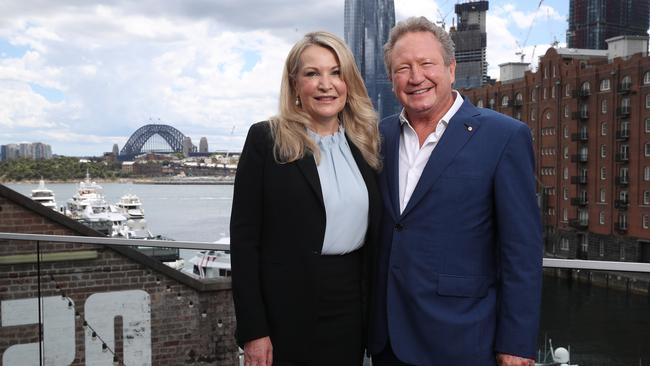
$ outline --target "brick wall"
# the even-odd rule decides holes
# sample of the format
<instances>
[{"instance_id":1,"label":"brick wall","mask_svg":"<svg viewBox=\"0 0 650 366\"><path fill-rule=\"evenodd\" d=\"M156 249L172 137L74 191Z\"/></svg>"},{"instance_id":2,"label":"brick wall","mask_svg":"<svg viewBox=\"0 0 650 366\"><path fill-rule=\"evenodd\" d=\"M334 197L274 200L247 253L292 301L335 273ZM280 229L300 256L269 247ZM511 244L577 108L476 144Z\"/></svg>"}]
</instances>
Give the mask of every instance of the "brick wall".
<instances>
[{"instance_id":1,"label":"brick wall","mask_svg":"<svg viewBox=\"0 0 650 366\"><path fill-rule=\"evenodd\" d=\"M54 363L80 365L94 363L111 364L113 350L122 364L179 365L238 365L237 348L233 338L234 326L234 312L229 280L196 281L130 248L68 243L39 243L42 255L40 263L35 262L36 242L6 240L0 242L0 300L1 304L0 351L3 365L30 363L30 357L38 358L38 295L42 297L45 360ZM97 235L93 231L59 214L34 203L0 185L0 232L66 235ZM110 349L102 353L102 342ZM91 336L94 328L97 337Z\"/></svg>"}]
</instances>

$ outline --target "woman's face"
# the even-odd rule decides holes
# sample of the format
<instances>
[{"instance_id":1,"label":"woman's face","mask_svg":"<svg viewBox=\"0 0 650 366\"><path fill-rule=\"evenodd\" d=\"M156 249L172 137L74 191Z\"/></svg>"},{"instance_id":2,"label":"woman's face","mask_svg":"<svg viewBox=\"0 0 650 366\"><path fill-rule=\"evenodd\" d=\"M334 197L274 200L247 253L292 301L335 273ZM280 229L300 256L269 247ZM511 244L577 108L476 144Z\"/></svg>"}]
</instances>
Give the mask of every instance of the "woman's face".
<instances>
[{"instance_id":1,"label":"woman's face","mask_svg":"<svg viewBox=\"0 0 650 366\"><path fill-rule=\"evenodd\" d=\"M306 48L300 56L300 66L296 79L296 90L300 100L301 108L308 113L314 122L326 125L337 121L338 115L343 109L346 103L347 95L347 85L341 78L340 65L335 55L330 49L313 45Z\"/></svg>"}]
</instances>

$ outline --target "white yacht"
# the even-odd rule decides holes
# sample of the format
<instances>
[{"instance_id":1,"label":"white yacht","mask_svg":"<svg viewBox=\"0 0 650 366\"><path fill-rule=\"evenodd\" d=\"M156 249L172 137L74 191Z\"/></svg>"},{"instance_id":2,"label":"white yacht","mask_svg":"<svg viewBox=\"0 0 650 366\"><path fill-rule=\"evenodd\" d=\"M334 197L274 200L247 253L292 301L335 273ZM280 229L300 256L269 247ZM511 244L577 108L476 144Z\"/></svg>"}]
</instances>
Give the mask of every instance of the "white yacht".
<instances>
[{"instance_id":1,"label":"white yacht","mask_svg":"<svg viewBox=\"0 0 650 366\"><path fill-rule=\"evenodd\" d=\"M183 272L194 277L205 279L206 278L211 278L230 277L231 273L230 250L210 250L208 251L200 251L188 261L193 266L190 268L185 268ZM215 244L229 244L230 238L226 237L216 241Z\"/></svg>"},{"instance_id":2,"label":"white yacht","mask_svg":"<svg viewBox=\"0 0 650 366\"><path fill-rule=\"evenodd\" d=\"M54 192L51 190L46 188L43 178L39 182L38 188L31 191L31 198L35 201L41 204L46 207L57 210L57 206Z\"/></svg>"},{"instance_id":3,"label":"white yacht","mask_svg":"<svg viewBox=\"0 0 650 366\"><path fill-rule=\"evenodd\" d=\"M67 201L66 210L66 215L92 228L109 236L121 236L128 219L114 207L109 204L104 198L101 186L96 183L91 181L87 171L85 180L78 184L77 191L70 200Z\"/></svg>"},{"instance_id":4,"label":"white yacht","mask_svg":"<svg viewBox=\"0 0 650 366\"><path fill-rule=\"evenodd\" d=\"M122 196L116 206L128 219L133 219L135 220L144 218L144 211L142 207L142 203L137 195L129 193Z\"/></svg>"}]
</instances>

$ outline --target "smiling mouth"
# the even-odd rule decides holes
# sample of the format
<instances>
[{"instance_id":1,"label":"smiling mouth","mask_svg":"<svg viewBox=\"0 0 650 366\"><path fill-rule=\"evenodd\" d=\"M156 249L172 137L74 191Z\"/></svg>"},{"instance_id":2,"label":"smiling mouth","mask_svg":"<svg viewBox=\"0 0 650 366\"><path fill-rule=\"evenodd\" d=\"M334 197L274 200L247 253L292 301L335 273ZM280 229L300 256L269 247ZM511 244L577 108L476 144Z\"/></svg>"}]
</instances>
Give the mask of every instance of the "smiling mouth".
<instances>
[{"instance_id":1,"label":"smiling mouth","mask_svg":"<svg viewBox=\"0 0 650 366\"><path fill-rule=\"evenodd\" d=\"M319 97L313 97L318 101L328 102L333 101L338 98L335 96L317 96Z\"/></svg>"},{"instance_id":2,"label":"smiling mouth","mask_svg":"<svg viewBox=\"0 0 650 366\"><path fill-rule=\"evenodd\" d=\"M432 87L427 87L429 88L420 89L413 91L407 92L407 94L414 95L424 94L434 88Z\"/></svg>"}]
</instances>

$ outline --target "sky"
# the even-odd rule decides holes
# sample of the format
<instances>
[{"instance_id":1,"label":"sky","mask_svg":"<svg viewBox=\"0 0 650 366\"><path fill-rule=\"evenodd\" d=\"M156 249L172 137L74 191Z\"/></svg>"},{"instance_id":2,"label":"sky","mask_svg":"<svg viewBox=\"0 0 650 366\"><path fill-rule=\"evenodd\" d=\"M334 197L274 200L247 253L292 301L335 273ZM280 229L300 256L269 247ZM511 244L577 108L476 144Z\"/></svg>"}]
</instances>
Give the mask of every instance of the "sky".
<instances>
[{"instance_id":1,"label":"sky","mask_svg":"<svg viewBox=\"0 0 650 366\"><path fill-rule=\"evenodd\" d=\"M43 142L51 145L54 154L76 156L99 156L110 150L115 142L121 149L132 133L147 123L163 123L176 127L197 145L201 137L207 137L210 151L223 150L240 151L250 124L275 115L283 63L289 49L306 31L325 30L343 36L344 0L102 0L2 0L0 4L0 144L27 142ZM498 79L498 64L520 60L519 52L523 49L524 61L536 63L555 40L561 48L565 45L568 11L567 0L530 0L491 0L487 17L487 50L488 74ZM425 16L433 21L444 22L447 29L453 23L456 0L395 0L397 21L410 16Z\"/></svg>"}]
</instances>

